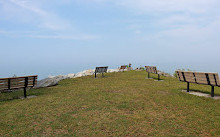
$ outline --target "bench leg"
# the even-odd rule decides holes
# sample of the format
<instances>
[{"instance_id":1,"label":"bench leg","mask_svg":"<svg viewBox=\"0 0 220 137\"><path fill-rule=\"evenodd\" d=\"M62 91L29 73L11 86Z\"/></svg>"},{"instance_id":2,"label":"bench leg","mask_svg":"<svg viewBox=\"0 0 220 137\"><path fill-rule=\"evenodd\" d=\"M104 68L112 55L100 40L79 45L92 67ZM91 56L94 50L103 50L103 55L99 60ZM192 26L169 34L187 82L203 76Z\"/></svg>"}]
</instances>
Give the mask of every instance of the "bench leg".
<instances>
[{"instance_id":1,"label":"bench leg","mask_svg":"<svg viewBox=\"0 0 220 137\"><path fill-rule=\"evenodd\" d=\"M189 82L187 82L187 92L189 92Z\"/></svg>"},{"instance_id":2,"label":"bench leg","mask_svg":"<svg viewBox=\"0 0 220 137\"><path fill-rule=\"evenodd\" d=\"M24 88L24 98L26 98L27 97L26 92L26 88Z\"/></svg>"},{"instance_id":3,"label":"bench leg","mask_svg":"<svg viewBox=\"0 0 220 137\"><path fill-rule=\"evenodd\" d=\"M158 82L160 79L160 75L158 73Z\"/></svg>"},{"instance_id":4,"label":"bench leg","mask_svg":"<svg viewBox=\"0 0 220 137\"><path fill-rule=\"evenodd\" d=\"M150 77L150 73L148 71L148 80Z\"/></svg>"},{"instance_id":5,"label":"bench leg","mask_svg":"<svg viewBox=\"0 0 220 137\"><path fill-rule=\"evenodd\" d=\"M96 72L95 74L95 79L96 77Z\"/></svg>"},{"instance_id":6,"label":"bench leg","mask_svg":"<svg viewBox=\"0 0 220 137\"><path fill-rule=\"evenodd\" d=\"M211 97L214 97L214 86L211 86Z\"/></svg>"}]
</instances>

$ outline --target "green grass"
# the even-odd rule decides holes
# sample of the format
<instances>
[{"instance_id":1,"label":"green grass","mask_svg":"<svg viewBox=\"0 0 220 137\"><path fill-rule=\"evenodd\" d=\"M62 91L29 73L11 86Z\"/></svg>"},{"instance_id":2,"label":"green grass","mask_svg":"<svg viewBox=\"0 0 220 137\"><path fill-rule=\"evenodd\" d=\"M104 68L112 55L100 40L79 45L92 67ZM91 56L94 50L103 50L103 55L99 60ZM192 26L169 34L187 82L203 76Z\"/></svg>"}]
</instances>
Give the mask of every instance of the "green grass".
<instances>
[{"instance_id":1,"label":"green grass","mask_svg":"<svg viewBox=\"0 0 220 137\"><path fill-rule=\"evenodd\" d=\"M139 72L134 71L106 74L106 77L102 78L98 75L98 79L94 79L94 76L90 76L73 79L62 80L58 85L54 87L28 90L28 95L37 95L37 98L25 99L16 99L23 95L23 91L19 91L11 93L0 93L0 136L220 136L220 100L214 100L209 98L199 97L181 92L181 90L186 89L186 83L179 82L176 78L162 77L163 81L157 82L152 79L145 79L147 75L144 71ZM210 93L210 87L201 85L191 84L191 90L198 90L202 92ZM220 95L220 88L215 89L215 95ZM157 75L151 75L156 79Z\"/></svg>"}]
</instances>

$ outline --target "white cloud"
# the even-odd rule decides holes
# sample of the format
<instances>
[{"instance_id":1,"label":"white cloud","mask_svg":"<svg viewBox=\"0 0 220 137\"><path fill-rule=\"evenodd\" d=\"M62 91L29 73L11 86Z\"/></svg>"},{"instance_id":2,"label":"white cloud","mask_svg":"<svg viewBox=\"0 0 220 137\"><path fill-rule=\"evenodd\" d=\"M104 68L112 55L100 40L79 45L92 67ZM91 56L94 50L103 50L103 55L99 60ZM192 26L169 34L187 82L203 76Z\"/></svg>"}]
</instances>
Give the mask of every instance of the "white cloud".
<instances>
[{"instance_id":1,"label":"white cloud","mask_svg":"<svg viewBox=\"0 0 220 137\"><path fill-rule=\"evenodd\" d=\"M77 40L86 40L97 39L98 37L99 36L83 34L78 30L69 22L63 18L59 17L59 15L52 12L47 8L43 8L43 5L48 4L52 2L58 4L56 5L63 4L67 4L71 2L70 0L66 0L62 1L57 0L51 1L53 0L40 0L36 1L32 0L6 0L2 1L0 0L0 16L1 16L0 20L5 20L18 24L25 24L32 27L31 28L30 30L25 28L26 27L22 27L22 30L14 30L10 29L6 31L0 30L1 35L2 34L6 34L7 31L8 36L19 37L29 37L33 38L50 39L56 39ZM55 35L58 34L60 35Z\"/></svg>"},{"instance_id":2,"label":"white cloud","mask_svg":"<svg viewBox=\"0 0 220 137\"><path fill-rule=\"evenodd\" d=\"M80 1L87 2L108 3L112 3L116 5L126 7L131 9L135 9L132 11L141 12L175 12L177 11L182 12L201 13L207 12L207 11L212 9L212 7L214 7L218 8L218 6L216 6L220 4L220 1L216 0L82 0Z\"/></svg>"},{"instance_id":3,"label":"white cloud","mask_svg":"<svg viewBox=\"0 0 220 137\"><path fill-rule=\"evenodd\" d=\"M31 4L31 3L26 0L9 0L10 2L19 6L20 7L33 12L41 16L48 16L48 14L43 10L39 8L35 7L32 5Z\"/></svg>"},{"instance_id":4,"label":"white cloud","mask_svg":"<svg viewBox=\"0 0 220 137\"><path fill-rule=\"evenodd\" d=\"M155 34L149 37L165 37L169 38L174 37L182 37L186 39L191 39L204 40L204 37L212 38L219 34L216 28L220 28L219 25L220 1L216 0L76 0L73 2L88 3L94 3L94 2L102 4L111 4L111 6L119 6L121 10L127 11L132 14L133 17L137 16L140 21L132 23L128 23L128 29L137 34L141 34L144 38L146 35L146 26L150 24L153 28L151 31L153 30ZM60 0L40 0L36 1L32 0L6 0L4 1L0 1L0 4L3 4L3 11L6 13L5 18L11 17L13 21L15 16L19 20L24 20L29 23L29 22L41 28L45 28L49 30L59 31L63 31L76 30L67 20L61 18L57 15L51 12L47 9L42 8L42 4L47 4L53 2L59 4L65 4L74 3L70 0L58 1ZM32 37L39 38L49 38L72 39L87 39L86 35L80 35L70 34L70 37L66 34L62 35L41 35L43 34L35 35L33 33ZM147 17L148 15L151 16L150 21L146 22L145 16ZM1 16L5 13L0 13ZM50 34L56 34L55 32Z\"/></svg>"},{"instance_id":5,"label":"white cloud","mask_svg":"<svg viewBox=\"0 0 220 137\"><path fill-rule=\"evenodd\" d=\"M210 9L218 3L218 4L220 3L216 0L120 0L115 4L117 4L131 8L135 8L137 10L144 12L177 12L175 11L184 12L199 13L203 13Z\"/></svg>"},{"instance_id":6,"label":"white cloud","mask_svg":"<svg viewBox=\"0 0 220 137\"><path fill-rule=\"evenodd\" d=\"M35 2L31 0L30 1L24 0L6 0L0 2L2 8L0 8L3 17L13 21L19 22L19 21L23 23L23 22L29 24L29 25L33 25L38 27L47 29L52 30L65 30L74 28L67 21L52 13L42 8Z\"/></svg>"},{"instance_id":7,"label":"white cloud","mask_svg":"<svg viewBox=\"0 0 220 137\"><path fill-rule=\"evenodd\" d=\"M80 1L86 2L90 2L90 3L94 2L101 3L111 3L117 6L123 7L120 9L126 10L134 14L133 15L133 16L137 15L138 16L146 16L146 18L149 14L151 20L149 21L153 22L156 27L162 27L166 29L171 29L168 27L174 27L175 29L182 28L189 25L192 26L198 27L202 26L205 27L211 23L216 22L219 18L220 11L219 7L220 5L220 1L218 0L82 0ZM130 26L136 26L140 24L138 24L134 24ZM146 23L146 20L141 21ZM144 24L139 23L142 25Z\"/></svg>"},{"instance_id":8,"label":"white cloud","mask_svg":"<svg viewBox=\"0 0 220 137\"><path fill-rule=\"evenodd\" d=\"M156 43L161 41L166 45L165 43L174 42L171 46L178 47L178 43L182 45L187 43L189 47L190 46L198 47L205 46L212 46L217 47L216 43L220 42L218 38L220 34L218 31L220 28L220 16L219 18L220 11L219 7L220 5L220 1L214 0L153 0L155 1L149 0L119 0L113 2L117 5L125 8L129 11L135 14L148 17L148 15L153 16L152 21L151 20L152 25L155 30L151 31L151 34L143 34L142 37L145 41L153 41ZM144 31L144 24L149 25L144 22L138 25L142 24ZM136 26L136 24L133 25Z\"/></svg>"}]
</instances>

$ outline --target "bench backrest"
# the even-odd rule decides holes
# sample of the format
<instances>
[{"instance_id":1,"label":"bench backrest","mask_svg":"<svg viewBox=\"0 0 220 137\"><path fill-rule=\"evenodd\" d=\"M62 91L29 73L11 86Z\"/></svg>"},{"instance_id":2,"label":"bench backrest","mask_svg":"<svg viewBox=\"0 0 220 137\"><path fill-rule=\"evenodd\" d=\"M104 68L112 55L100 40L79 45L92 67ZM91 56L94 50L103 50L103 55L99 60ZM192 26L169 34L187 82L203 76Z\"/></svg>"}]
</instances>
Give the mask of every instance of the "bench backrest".
<instances>
[{"instance_id":1,"label":"bench backrest","mask_svg":"<svg viewBox=\"0 0 220 137\"><path fill-rule=\"evenodd\" d=\"M127 65L122 65L120 69L126 69L127 67Z\"/></svg>"},{"instance_id":2,"label":"bench backrest","mask_svg":"<svg viewBox=\"0 0 220 137\"><path fill-rule=\"evenodd\" d=\"M95 72L96 73L106 73L108 68L108 66L104 67L96 67Z\"/></svg>"},{"instance_id":3,"label":"bench backrest","mask_svg":"<svg viewBox=\"0 0 220 137\"><path fill-rule=\"evenodd\" d=\"M37 83L37 77L39 76L35 75L33 76L28 76L20 77L4 78L0 78L0 90L9 90L23 88L30 87L34 87Z\"/></svg>"},{"instance_id":4,"label":"bench backrest","mask_svg":"<svg viewBox=\"0 0 220 137\"><path fill-rule=\"evenodd\" d=\"M185 82L200 84L215 86L220 86L219 77L218 73L214 73L198 72L182 71L176 71L177 76L180 81Z\"/></svg>"},{"instance_id":5,"label":"bench backrest","mask_svg":"<svg viewBox=\"0 0 220 137\"><path fill-rule=\"evenodd\" d=\"M146 72L151 73L158 74L157 68L154 66L145 66L146 70Z\"/></svg>"}]
</instances>

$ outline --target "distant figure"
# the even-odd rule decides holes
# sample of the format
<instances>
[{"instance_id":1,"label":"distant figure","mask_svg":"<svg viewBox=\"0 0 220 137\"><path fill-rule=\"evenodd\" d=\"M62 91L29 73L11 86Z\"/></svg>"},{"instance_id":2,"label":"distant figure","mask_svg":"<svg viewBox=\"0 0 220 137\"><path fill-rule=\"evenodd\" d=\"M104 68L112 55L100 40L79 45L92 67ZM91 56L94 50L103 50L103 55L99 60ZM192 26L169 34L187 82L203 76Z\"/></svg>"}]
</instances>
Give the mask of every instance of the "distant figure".
<instances>
[{"instance_id":1,"label":"distant figure","mask_svg":"<svg viewBox=\"0 0 220 137\"><path fill-rule=\"evenodd\" d=\"M129 63L128 67L127 65L128 69L127 67L128 70L132 70L134 69L130 66L133 64Z\"/></svg>"}]
</instances>

